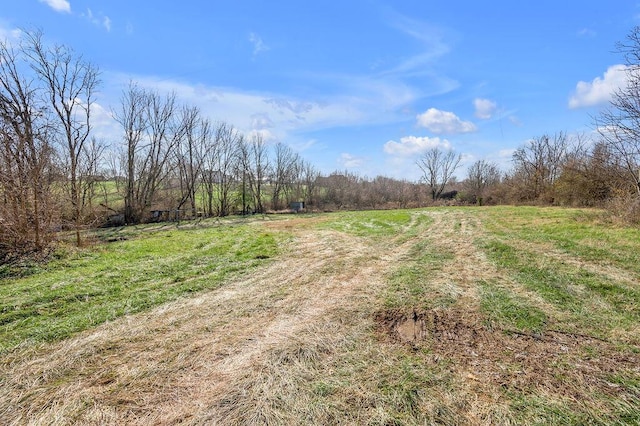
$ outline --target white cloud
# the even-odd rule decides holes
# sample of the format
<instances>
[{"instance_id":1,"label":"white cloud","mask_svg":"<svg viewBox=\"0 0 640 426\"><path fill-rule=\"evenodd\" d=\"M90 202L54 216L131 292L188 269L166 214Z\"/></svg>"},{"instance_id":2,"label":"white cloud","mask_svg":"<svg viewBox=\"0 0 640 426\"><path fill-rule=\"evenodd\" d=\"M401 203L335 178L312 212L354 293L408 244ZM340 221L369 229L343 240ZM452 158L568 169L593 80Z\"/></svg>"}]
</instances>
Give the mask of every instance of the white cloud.
<instances>
[{"instance_id":1,"label":"white cloud","mask_svg":"<svg viewBox=\"0 0 640 426\"><path fill-rule=\"evenodd\" d=\"M359 168L363 166L366 162L366 158L362 157L355 156L351 154L347 153L342 153L338 159L338 163L339 163L341 167L350 169L355 168Z\"/></svg>"},{"instance_id":2,"label":"white cloud","mask_svg":"<svg viewBox=\"0 0 640 426\"><path fill-rule=\"evenodd\" d=\"M389 21L393 27L401 31L422 44L422 51L410 57L405 59L398 65L388 72L393 73L402 73L411 72L424 73L435 60L449 53L451 49L449 44L445 39L447 35L445 29L396 13L391 13Z\"/></svg>"},{"instance_id":3,"label":"white cloud","mask_svg":"<svg viewBox=\"0 0 640 426\"><path fill-rule=\"evenodd\" d=\"M625 65L617 64L609 67L602 77L596 77L590 82L581 81L577 83L576 90L569 100L569 108L577 108L591 106L606 103L611 100L612 94L618 89L625 87L627 83L627 76L626 72L627 68Z\"/></svg>"},{"instance_id":4,"label":"white cloud","mask_svg":"<svg viewBox=\"0 0 640 426\"><path fill-rule=\"evenodd\" d=\"M269 130L269 137L292 144L303 143L307 138L298 139L306 132L313 132L318 130L345 126L387 123L406 120L406 115L393 112L403 107L405 103L414 99L413 94L401 86L375 81L370 84L360 81L361 87L357 86L349 92L345 80L343 93L336 95L327 94L318 99L304 99L278 93L252 92L231 88L191 84L187 82L156 77L121 74L103 73L104 87L103 94L110 97L105 104L118 105L122 89L131 81L135 81L141 87L156 90L161 94L175 92L180 102L199 107L204 115L233 125L245 134L255 131Z\"/></svg>"},{"instance_id":5,"label":"white cloud","mask_svg":"<svg viewBox=\"0 0 640 426\"><path fill-rule=\"evenodd\" d=\"M22 32L20 29L10 29L3 27L0 23L0 41L6 42L10 44L19 40L21 36Z\"/></svg>"},{"instance_id":6,"label":"white cloud","mask_svg":"<svg viewBox=\"0 0 640 426\"><path fill-rule=\"evenodd\" d=\"M512 158L513 154L516 150L512 148L508 149L506 149L500 150L498 152L497 157L502 159L507 158Z\"/></svg>"},{"instance_id":7,"label":"white cloud","mask_svg":"<svg viewBox=\"0 0 640 426\"><path fill-rule=\"evenodd\" d=\"M508 120L514 125L520 127L523 125L522 121L517 117L512 115L508 117Z\"/></svg>"},{"instance_id":8,"label":"white cloud","mask_svg":"<svg viewBox=\"0 0 640 426\"><path fill-rule=\"evenodd\" d=\"M385 143L383 148L385 153L393 155L406 156L410 156L422 153L431 148L440 147L450 149L451 146L448 140L437 137L434 138L426 137L407 136L401 138L399 142L391 140Z\"/></svg>"},{"instance_id":9,"label":"white cloud","mask_svg":"<svg viewBox=\"0 0 640 426\"><path fill-rule=\"evenodd\" d=\"M94 25L99 27L103 27L106 31L110 32L111 30L112 23L111 19L107 16L99 13L97 17L89 7L85 13L80 13L79 16L86 19Z\"/></svg>"},{"instance_id":10,"label":"white cloud","mask_svg":"<svg viewBox=\"0 0 640 426\"><path fill-rule=\"evenodd\" d=\"M583 28L577 32L577 34L579 37L583 37L592 38L597 36L597 33L593 30L589 28Z\"/></svg>"},{"instance_id":11,"label":"white cloud","mask_svg":"<svg viewBox=\"0 0 640 426\"><path fill-rule=\"evenodd\" d=\"M278 142L278 138L268 129L254 129L248 132L247 136L250 140L255 137L259 137L266 143L274 143ZM229 123L232 124L234 123Z\"/></svg>"},{"instance_id":12,"label":"white cloud","mask_svg":"<svg viewBox=\"0 0 640 426\"><path fill-rule=\"evenodd\" d=\"M496 103L488 99L476 98L474 101L475 112L475 116L481 119L490 119L496 111L497 107Z\"/></svg>"},{"instance_id":13,"label":"white cloud","mask_svg":"<svg viewBox=\"0 0 640 426\"><path fill-rule=\"evenodd\" d=\"M452 112L442 111L435 108L430 108L425 112L417 116L418 125L424 127L437 134L445 134L468 133L476 131L476 126L471 122L467 121L463 121Z\"/></svg>"},{"instance_id":14,"label":"white cloud","mask_svg":"<svg viewBox=\"0 0 640 426\"><path fill-rule=\"evenodd\" d=\"M109 17L108 16L104 16L102 23L105 28L108 32L111 30L111 21Z\"/></svg>"},{"instance_id":15,"label":"white cloud","mask_svg":"<svg viewBox=\"0 0 640 426\"><path fill-rule=\"evenodd\" d=\"M68 0L40 0L40 2L45 4L52 8L53 9L58 12L62 12L69 13L71 12L71 6Z\"/></svg>"},{"instance_id":16,"label":"white cloud","mask_svg":"<svg viewBox=\"0 0 640 426\"><path fill-rule=\"evenodd\" d=\"M251 115L253 129L259 130L271 128L274 126L272 121L268 113L255 113Z\"/></svg>"},{"instance_id":17,"label":"white cloud","mask_svg":"<svg viewBox=\"0 0 640 426\"><path fill-rule=\"evenodd\" d=\"M259 53L264 52L269 50L269 48L258 35L254 33L250 33L249 36L249 40L253 45L254 49L253 50L253 55L254 57L258 55Z\"/></svg>"}]
</instances>

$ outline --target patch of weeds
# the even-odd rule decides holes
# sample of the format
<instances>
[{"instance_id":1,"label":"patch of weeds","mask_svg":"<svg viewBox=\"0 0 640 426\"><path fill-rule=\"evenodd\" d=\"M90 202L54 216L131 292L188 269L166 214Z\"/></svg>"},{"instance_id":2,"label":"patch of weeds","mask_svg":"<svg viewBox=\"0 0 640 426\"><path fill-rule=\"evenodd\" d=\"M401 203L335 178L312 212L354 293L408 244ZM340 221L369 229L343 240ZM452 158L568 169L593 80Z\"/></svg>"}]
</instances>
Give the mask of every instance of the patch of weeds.
<instances>
[{"instance_id":1,"label":"patch of weeds","mask_svg":"<svg viewBox=\"0 0 640 426\"><path fill-rule=\"evenodd\" d=\"M531 305L530 302L517 297L506 290L493 283L483 281L478 283L481 290L481 308L483 313L487 316L490 323L497 323L503 328L513 328L523 331L533 331L535 332L543 330L547 321L547 317L543 311Z\"/></svg>"},{"instance_id":2,"label":"patch of weeds","mask_svg":"<svg viewBox=\"0 0 640 426\"><path fill-rule=\"evenodd\" d=\"M336 390L334 386L324 381L319 381L312 384L312 391L314 395L321 397L327 397L332 395Z\"/></svg>"},{"instance_id":3,"label":"patch of weeds","mask_svg":"<svg viewBox=\"0 0 640 426\"><path fill-rule=\"evenodd\" d=\"M563 401L555 401L532 395L512 395L510 408L515 417L515 424L548 425L575 425L594 424L594 419L586 419L583 414L577 413L573 410Z\"/></svg>"}]
</instances>

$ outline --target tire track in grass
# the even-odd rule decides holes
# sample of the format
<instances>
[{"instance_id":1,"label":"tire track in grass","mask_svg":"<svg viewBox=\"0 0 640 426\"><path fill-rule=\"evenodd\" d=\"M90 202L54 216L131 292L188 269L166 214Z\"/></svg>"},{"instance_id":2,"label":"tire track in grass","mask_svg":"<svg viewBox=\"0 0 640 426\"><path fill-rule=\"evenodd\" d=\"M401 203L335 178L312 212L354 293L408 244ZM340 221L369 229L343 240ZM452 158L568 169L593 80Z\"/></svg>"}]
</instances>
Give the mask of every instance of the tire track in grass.
<instances>
[{"instance_id":1,"label":"tire track in grass","mask_svg":"<svg viewBox=\"0 0 640 426\"><path fill-rule=\"evenodd\" d=\"M297 235L288 253L250 276L227 284L219 290L165 305L150 312L126 317L57 344L45 345L29 354L20 353L0 367L3 376L2 387L4 395L0 397L0 416L10 422L37 422L58 418L60 424L78 422L86 424L122 423L135 424L191 422L206 416L212 421L216 419L214 407L248 374L260 375L265 357L289 342L305 338L305 333L337 312L357 311L375 300L375 294L385 285L383 272L401 255L406 246L394 250L393 244L371 244L367 239L333 231L307 229ZM237 407L250 410L250 397L237 401ZM273 226L285 226L283 221Z\"/></svg>"}]
</instances>

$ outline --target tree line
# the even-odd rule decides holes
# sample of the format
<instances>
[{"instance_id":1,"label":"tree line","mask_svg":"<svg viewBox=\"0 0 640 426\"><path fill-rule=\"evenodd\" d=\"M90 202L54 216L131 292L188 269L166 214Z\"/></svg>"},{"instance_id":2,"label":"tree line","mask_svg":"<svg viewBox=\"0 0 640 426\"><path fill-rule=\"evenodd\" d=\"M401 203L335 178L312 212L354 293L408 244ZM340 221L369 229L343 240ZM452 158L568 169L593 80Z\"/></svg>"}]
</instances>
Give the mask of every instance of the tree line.
<instances>
[{"instance_id":1,"label":"tree line","mask_svg":"<svg viewBox=\"0 0 640 426\"><path fill-rule=\"evenodd\" d=\"M610 206L624 210L627 217L640 221L640 102L640 29L636 27L619 47L627 62L628 86L616 92L609 108L596 118L597 139L563 133L547 134L532 139L514 151L512 169L503 173L496 164L482 159L469 166L464 181L454 178L461 161L460 154L436 148L427 151L415 162L423 173L420 183L379 176L370 179L344 170L323 175L310 163L282 142L271 146L258 134L245 135L229 123L213 121L194 106L180 103L175 93L163 94L132 82L124 89L119 103L111 112L121 129L122 141L110 145L91 136L95 97L101 81L98 68L65 45L46 45L41 31L23 32L18 42L0 41L0 250L0 254L45 250L59 231L72 231L77 245L82 245L83 230L104 224L107 216L117 216L128 225L155 219L153 213L178 212L182 217L219 216L286 210L292 201L303 202L309 210L320 210L418 207L442 202L466 204L529 203L578 206Z\"/></svg>"}]
</instances>

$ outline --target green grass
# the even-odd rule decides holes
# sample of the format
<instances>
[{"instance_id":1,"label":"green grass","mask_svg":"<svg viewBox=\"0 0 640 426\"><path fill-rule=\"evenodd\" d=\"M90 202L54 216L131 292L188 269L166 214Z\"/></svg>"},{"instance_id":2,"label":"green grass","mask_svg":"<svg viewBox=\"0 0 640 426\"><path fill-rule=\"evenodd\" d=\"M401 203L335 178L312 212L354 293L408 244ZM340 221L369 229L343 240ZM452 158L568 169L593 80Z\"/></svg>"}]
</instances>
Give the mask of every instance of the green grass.
<instances>
[{"instance_id":1,"label":"green grass","mask_svg":"<svg viewBox=\"0 0 640 426\"><path fill-rule=\"evenodd\" d=\"M500 241L493 240L485 243L481 246L491 259L502 269L511 271L514 278L526 288L536 293L549 302L561 308L575 310L580 306L580 302L570 287L572 282L569 276L558 273L555 268L543 267L536 266L533 255L513 247Z\"/></svg>"},{"instance_id":2,"label":"green grass","mask_svg":"<svg viewBox=\"0 0 640 426\"><path fill-rule=\"evenodd\" d=\"M245 273L278 253L278 243L275 235L248 225L226 225L183 230L174 228L153 231L141 226L137 231L127 228L124 237L130 239L97 246L93 249L58 254L59 258L24 277L0 279L0 353L6 352L20 345L59 340L120 316L145 310L187 294L219 287L231 273Z\"/></svg>"},{"instance_id":3,"label":"green grass","mask_svg":"<svg viewBox=\"0 0 640 426\"><path fill-rule=\"evenodd\" d=\"M282 347L270 348L254 378L233 388L237 400L250 391L263 406L287 416L292 414L281 391L288 390L300 404L300 423L322 414L326 424L387 424L640 424L640 376L633 361L640 351L637 329L640 322L640 261L640 229L606 224L597 211L553 208L499 207L351 212L296 216L295 232L322 232L310 241L328 237L350 242L367 249L355 259L328 258L326 277L352 303L331 308ZM46 341L57 341L123 315L143 311L177 298L222 286L228 278L247 273L283 251L281 243L291 235L281 229L223 220L220 225L205 221L202 227L146 226L100 231L100 241L113 241L82 250L62 246L49 264L29 263L0 272L0 353ZM379 311L407 313L413 310L432 315L424 317L437 322L423 340L409 343L396 340L376 320ZM383 281L349 294L342 279L367 262L380 262ZM286 295L313 288L314 277L282 283L265 301L276 320ZM282 385L266 398L267 391L281 381ZM467 417L470 412L479 413L480 417Z\"/></svg>"},{"instance_id":4,"label":"green grass","mask_svg":"<svg viewBox=\"0 0 640 426\"><path fill-rule=\"evenodd\" d=\"M451 296L440 291L438 287L431 284L431 280L436 273L442 269L445 264L453 258L453 253L447 253L440 250L435 250L429 240L424 240L414 245L405 260L388 275L388 288L384 295L384 306L389 309L406 307L426 309L445 306L450 306L456 301Z\"/></svg>"},{"instance_id":5,"label":"green grass","mask_svg":"<svg viewBox=\"0 0 640 426\"><path fill-rule=\"evenodd\" d=\"M592 261L602 264L609 264L628 270L630 275L640 279L640 263L637 256L640 251L640 228L624 227L602 222L600 212L596 210L588 210L553 208L514 207L497 207L499 208L482 210L483 221L488 231L499 238L551 244L555 248L586 261Z\"/></svg>"},{"instance_id":6,"label":"green grass","mask_svg":"<svg viewBox=\"0 0 640 426\"><path fill-rule=\"evenodd\" d=\"M538 332L544 330L547 320L547 316L542 310L532 305L529 301L514 295L508 290L494 283L484 281L479 283L481 292L481 309L488 319L490 326L496 325L501 329L514 329L522 331L527 331Z\"/></svg>"},{"instance_id":7,"label":"green grass","mask_svg":"<svg viewBox=\"0 0 640 426\"><path fill-rule=\"evenodd\" d=\"M409 225L411 221L412 215L410 210L376 210L372 211L348 212L331 213L331 219L320 226L322 227L348 233L358 236L378 238L383 237L395 236L403 232L403 228Z\"/></svg>"}]
</instances>

